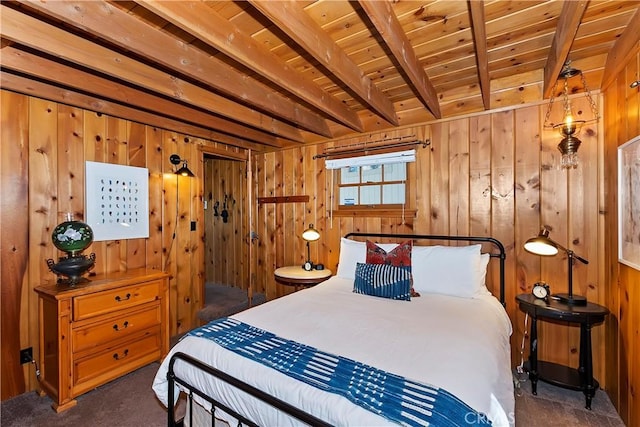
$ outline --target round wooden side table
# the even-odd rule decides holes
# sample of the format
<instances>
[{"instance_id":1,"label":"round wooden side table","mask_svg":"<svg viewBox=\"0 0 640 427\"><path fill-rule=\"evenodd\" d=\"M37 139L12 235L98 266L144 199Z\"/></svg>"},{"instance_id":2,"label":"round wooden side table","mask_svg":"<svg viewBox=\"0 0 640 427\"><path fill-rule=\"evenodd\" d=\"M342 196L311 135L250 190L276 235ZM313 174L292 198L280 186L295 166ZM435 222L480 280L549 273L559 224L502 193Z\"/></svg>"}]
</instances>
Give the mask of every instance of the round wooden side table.
<instances>
[{"instance_id":1,"label":"round wooden side table","mask_svg":"<svg viewBox=\"0 0 640 427\"><path fill-rule=\"evenodd\" d=\"M284 285L290 286L294 286L296 291L304 287L311 287L329 278L332 274L331 270L327 269L319 270L313 269L309 271L304 270L301 266L287 266L281 267L275 270L274 275L276 281Z\"/></svg>"}]
</instances>

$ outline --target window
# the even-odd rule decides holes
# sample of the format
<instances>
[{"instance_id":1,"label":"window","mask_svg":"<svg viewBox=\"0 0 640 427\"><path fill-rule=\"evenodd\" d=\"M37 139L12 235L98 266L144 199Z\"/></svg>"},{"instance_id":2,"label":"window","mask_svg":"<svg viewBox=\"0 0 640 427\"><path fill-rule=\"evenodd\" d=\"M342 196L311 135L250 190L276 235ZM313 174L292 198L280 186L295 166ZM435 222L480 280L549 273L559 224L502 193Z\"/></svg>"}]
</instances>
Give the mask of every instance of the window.
<instances>
[{"instance_id":1,"label":"window","mask_svg":"<svg viewBox=\"0 0 640 427\"><path fill-rule=\"evenodd\" d=\"M364 215L370 213L376 216L382 215L405 216L405 211L414 209L409 192L410 192L409 177L415 173L409 163L415 161L415 150L396 152L358 157L326 160L326 167L333 170L332 181L332 215Z\"/></svg>"},{"instance_id":2,"label":"window","mask_svg":"<svg viewBox=\"0 0 640 427\"><path fill-rule=\"evenodd\" d=\"M395 163L393 164L379 164L367 166L353 166L341 168L339 172L338 197L339 208L351 206L361 206L374 207L380 205L387 207L394 205L399 206L405 204L406 198L407 163Z\"/></svg>"}]
</instances>

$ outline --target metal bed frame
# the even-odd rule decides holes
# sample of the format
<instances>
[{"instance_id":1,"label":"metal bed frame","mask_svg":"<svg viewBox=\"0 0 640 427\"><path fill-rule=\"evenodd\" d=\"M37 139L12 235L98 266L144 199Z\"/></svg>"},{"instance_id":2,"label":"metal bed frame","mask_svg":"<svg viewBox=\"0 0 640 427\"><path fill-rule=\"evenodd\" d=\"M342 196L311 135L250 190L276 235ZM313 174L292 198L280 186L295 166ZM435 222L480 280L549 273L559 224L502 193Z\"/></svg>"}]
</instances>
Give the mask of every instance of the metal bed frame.
<instances>
[{"instance_id":1,"label":"metal bed frame","mask_svg":"<svg viewBox=\"0 0 640 427\"><path fill-rule=\"evenodd\" d=\"M204 363L182 352L177 352L171 357L167 374L168 384L168 426L173 427L184 426L184 419L176 419L174 387L178 384L187 390L187 396L186 403L189 407L189 414L193 416L193 400L194 394L212 404L211 417L211 426L214 426L216 410L220 409L238 420L238 426L259 427L256 423L223 404L177 376L174 369L175 362L179 360L205 372L219 380L223 381L280 410L310 426L331 426L328 423L292 405L262 391L222 371ZM474 236L419 235L405 234L395 234L363 233L355 232L346 234L345 238L356 237L425 240L462 241L492 244L498 251L489 252L490 257L499 259L499 301L505 307L505 265L506 253L503 244L495 238ZM189 425L193 427L193 421L191 417Z\"/></svg>"}]
</instances>

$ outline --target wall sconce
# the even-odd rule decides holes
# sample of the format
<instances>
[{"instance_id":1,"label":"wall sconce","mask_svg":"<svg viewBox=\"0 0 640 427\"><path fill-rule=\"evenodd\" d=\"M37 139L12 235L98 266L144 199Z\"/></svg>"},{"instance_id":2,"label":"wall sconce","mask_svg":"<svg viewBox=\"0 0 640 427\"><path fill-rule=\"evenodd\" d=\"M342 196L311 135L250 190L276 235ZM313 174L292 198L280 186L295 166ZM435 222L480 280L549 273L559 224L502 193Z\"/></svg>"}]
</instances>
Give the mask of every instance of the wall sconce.
<instances>
[{"instance_id":1,"label":"wall sconce","mask_svg":"<svg viewBox=\"0 0 640 427\"><path fill-rule=\"evenodd\" d=\"M585 78L581 70L572 68L568 59L560 73L549 102L544 125L546 127L550 127L557 130L563 138L556 148L562 153L561 166L566 169L576 168L578 164L577 152L581 143L580 139L576 136L585 123L599 120L598 109L587 86ZM590 105L593 117L591 120L576 120L577 116L573 112L569 96L570 91L569 86L569 79L580 76L583 89ZM563 81L562 102L563 114L561 123L555 124L549 121L553 107L554 97L556 93L556 87L561 80Z\"/></svg>"},{"instance_id":2,"label":"wall sconce","mask_svg":"<svg viewBox=\"0 0 640 427\"><path fill-rule=\"evenodd\" d=\"M179 155L175 154L172 154L169 159L171 164L175 165L179 165L182 161L182 166L174 172L177 175L179 175L187 177L194 177L194 175L190 170L187 165L187 161L186 160L182 160Z\"/></svg>"},{"instance_id":3,"label":"wall sconce","mask_svg":"<svg viewBox=\"0 0 640 427\"><path fill-rule=\"evenodd\" d=\"M543 227L538 235L527 240L524 245L525 250L536 255L545 256L555 256L561 250L567 254L568 264L568 293L564 294L555 294L551 297L569 305L586 305L587 299L583 296L573 294L573 270L574 258L585 264L589 264L587 260L577 255L571 250L566 248L549 238L549 230Z\"/></svg>"},{"instance_id":4,"label":"wall sconce","mask_svg":"<svg viewBox=\"0 0 640 427\"><path fill-rule=\"evenodd\" d=\"M305 270L309 271L315 268L321 270L325 267L320 264L315 266L310 259L310 241L317 241L320 237L320 233L314 228L313 224L309 224L309 228L306 229L302 234L302 238L306 241L307 251L307 259L303 266L302 266Z\"/></svg>"},{"instance_id":5,"label":"wall sconce","mask_svg":"<svg viewBox=\"0 0 640 427\"><path fill-rule=\"evenodd\" d=\"M194 177L194 174L190 170L187 165L187 161L180 158L180 156L176 154L172 154L169 159L170 163L176 166L182 163L182 166L176 170L175 170L174 174L176 174L176 194L175 209L176 207L175 216L174 228L173 232L170 245L168 249L163 270L167 271L168 263L170 259L169 255L171 252L174 242L176 238L176 232L178 223L179 213L179 199L178 182L179 176L190 177Z\"/></svg>"}]
</instances>

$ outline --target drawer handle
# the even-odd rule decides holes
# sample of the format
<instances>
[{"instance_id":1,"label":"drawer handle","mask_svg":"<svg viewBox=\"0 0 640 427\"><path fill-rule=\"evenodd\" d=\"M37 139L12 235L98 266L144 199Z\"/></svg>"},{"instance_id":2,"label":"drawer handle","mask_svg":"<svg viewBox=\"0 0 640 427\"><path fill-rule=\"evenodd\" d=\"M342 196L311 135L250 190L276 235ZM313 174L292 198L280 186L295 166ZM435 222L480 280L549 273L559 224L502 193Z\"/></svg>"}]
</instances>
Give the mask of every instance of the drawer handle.
<instances>
[{"instance_id":1,"label":"drawer handle","mask_svg":"<svg viewBox=\"0 0 640 427\"><path fill-rule=\"evenodd\" d=\"M115 360L119 360L122 359L127 356L128 356L128 349L125 349L121 357L118 353L115 353L114 352L113 357Z\"/></svg>"},{"instance_id":2,"label":"drawer handle","mask_svg":"<svg viewBox=\"0 0 640 427\"><path fill-rule=\"evenodd\" d=\"M131 298L131 294L129 293L127 293L125 298L124 299L119 296L119 295L115 297L115 300L118 302L129 300Z\"/></svg>"},{"instance_id":3,"label":"drawer handle","mask_svg":"<svg viewBox=\"0 0 640 427\"><path fill-rule=\"evenodd\" d=\"M123 326L121 330L117 324L115 324L113 325L113 329L116 331L118 331L126 329L128 327L129 323L130 322L126 321L123 324Z\"/></svg>"}]
</instances>

